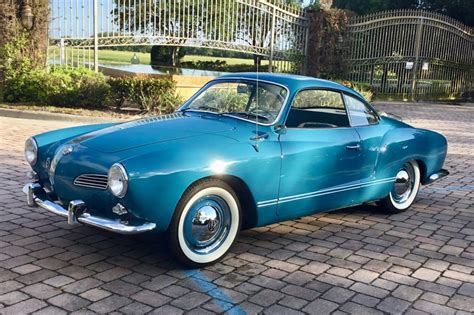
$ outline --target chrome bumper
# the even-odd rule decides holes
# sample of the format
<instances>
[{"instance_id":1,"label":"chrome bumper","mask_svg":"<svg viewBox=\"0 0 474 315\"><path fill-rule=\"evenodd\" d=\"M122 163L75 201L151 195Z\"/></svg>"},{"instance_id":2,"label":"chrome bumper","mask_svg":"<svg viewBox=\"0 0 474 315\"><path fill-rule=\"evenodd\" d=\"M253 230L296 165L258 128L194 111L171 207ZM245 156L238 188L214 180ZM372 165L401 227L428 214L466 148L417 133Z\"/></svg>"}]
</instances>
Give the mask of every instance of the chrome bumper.
<instances>
[{"instance_id":1,"label":"chrome bumper","mask_svg":"<svg viewBox=\"0 0 474 315\"><path fill-rule=\"evenodd\" d=\"M425 186L427 184L429 184L446 176L449 175L449 171L445 170L446 169L441 169L440 171L435 173L428 177L428 179L424 182Z\"/></svg>"},{"instance_id":2,"label":"chrome bumper","mask_svg":"<svg viewBox=\"0 0 474 315\"><path fill-rule=\"evenodd\" d=\"M150 231L156 228L156 223L146 223L139 225L130 225L126 222L94 216L87 212L87 205L81 200L75 200L70 202L67 210L60 205L45 198L41 198L39 197L47 195L39 183L28 183L23 189L27 196L27 204L30 206L38 206L53 213L67 218L70 225L81 223L103 229L105 230L122 234L136 234Z\"/></svg>"}]
</instances>

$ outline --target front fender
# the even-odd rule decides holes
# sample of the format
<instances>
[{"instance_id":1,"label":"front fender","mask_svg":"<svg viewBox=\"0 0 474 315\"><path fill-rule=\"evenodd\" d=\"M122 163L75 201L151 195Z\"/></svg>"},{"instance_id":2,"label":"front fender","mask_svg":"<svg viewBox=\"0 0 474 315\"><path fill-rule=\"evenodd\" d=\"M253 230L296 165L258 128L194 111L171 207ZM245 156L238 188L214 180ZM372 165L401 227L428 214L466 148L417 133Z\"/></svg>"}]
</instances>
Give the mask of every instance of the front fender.
<instances>
[{"instance_id":1,"label":"front fender","mask_svg":"<svg viewBox=\"0 0 474 315\"><path fill-rule=\"evenodd\" d=\"M266 200L275 199L278 191L280 160L280 148L277 139L269 139L261 144L258 153L249 142L241 142L227 137L215 135L205 135L191 139L181 139L161 144L143 154L121 161L129 175L129 189L123 201L124 205L141 217L157 224L158 230L163 231L167 229L179 201L186 189L193 183L203 178L212 176L227 175L241 179L249 188L251 192L259 195L252 195L252 200ZM266 208L267 212L257 218L257 225L274 219L275 211Z\"/></svg>"}]
</instances>

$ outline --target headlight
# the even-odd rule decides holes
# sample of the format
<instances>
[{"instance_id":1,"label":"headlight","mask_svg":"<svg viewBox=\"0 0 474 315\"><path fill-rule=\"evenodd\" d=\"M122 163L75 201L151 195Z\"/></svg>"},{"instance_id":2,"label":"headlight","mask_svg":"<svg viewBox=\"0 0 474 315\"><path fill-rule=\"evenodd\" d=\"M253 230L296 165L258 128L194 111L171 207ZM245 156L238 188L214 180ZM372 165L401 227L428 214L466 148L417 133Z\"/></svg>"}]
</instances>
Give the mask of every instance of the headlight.
<instances>
[{"instance_id":1,"label":"headlight","mask_svg":"<svg viewBox=\"0 0 474 315\"><path fill-rule=\"evenodd\" d=\"M37 159L38 148L36 142L33 138L30 138L26 140L25 144L25 148L24 152L25 154L25 158L28 163L33 166L36 163Z\"/></svg>"},{"instance_id":2,"label":"headlight","mask_svg":"<svg viewBox=\"0 0 474 315\"><path fill-rule=\"evenodd\" d=\"M108 186L110 190L115 196L120 198L124 197L127 191L128 187L128 177L126 172L124 168L120 163L116 163L109 169L108 176Z\"/></svg>"}]
</instances>

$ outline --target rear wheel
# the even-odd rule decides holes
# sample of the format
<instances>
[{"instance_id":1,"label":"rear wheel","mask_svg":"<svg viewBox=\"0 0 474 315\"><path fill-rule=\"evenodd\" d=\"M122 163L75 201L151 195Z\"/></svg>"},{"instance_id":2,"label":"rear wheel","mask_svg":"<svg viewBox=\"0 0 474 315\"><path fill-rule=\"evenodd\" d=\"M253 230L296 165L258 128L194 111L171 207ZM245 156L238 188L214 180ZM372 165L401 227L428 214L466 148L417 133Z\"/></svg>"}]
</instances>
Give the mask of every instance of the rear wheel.
<instances>
[{"instance_id":1,"label":"rear wheel","mask_svg":"<svg viewBox=\"0 0 474 315\"><path fill-rule=\"evenodd\" d=\"M414 202L419 190L420 186L421 175L419 166L416 161L409 161L404 164L401 169L397 172L396 179L391 191L387 197L379 201L378 204L389 212L392 213L399 213L407 210Z\"/></svg>"},{"instance_id":2,"label":"rear wheel","mask_svg":"<svg viewBox=\"0 0 474 315\"><path fill-rule=\"evenodd\" d=\"M195 184L186 191L179 203L169 229L170 245L177 258L187 265L194 267L201 267L212 264L223 258L233 244L240 229L241 219L240 205L237 196L231 187L223 181L215 179L206 179Z\"/></svg>"}]
</instances>

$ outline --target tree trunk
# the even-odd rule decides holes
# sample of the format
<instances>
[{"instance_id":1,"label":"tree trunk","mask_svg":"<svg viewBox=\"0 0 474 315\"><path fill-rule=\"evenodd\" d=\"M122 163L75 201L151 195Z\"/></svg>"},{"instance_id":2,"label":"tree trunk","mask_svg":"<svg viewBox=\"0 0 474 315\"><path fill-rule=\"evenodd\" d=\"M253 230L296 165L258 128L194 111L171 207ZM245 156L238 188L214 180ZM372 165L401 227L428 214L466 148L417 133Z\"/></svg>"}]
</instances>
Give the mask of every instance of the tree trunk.
<instances>
[{"instance_id":1,"label":"tree trunk","mask_svg":"<svg viewBox=\"0 0 474 315\"><path fill-rule=\"evenodd\" d=\"M5 44L14 40L22 32L26 32L28 36L28 45L25 49L32 62L32 67L37 68L45 68L47 64L48 30L49 0L42 0L30 1L30 3L34 17L33 29L29 30L24 29L21 23L21 6L23 2L22 0L5 0L0 2L0 48L5 46ZM0 66L4 64L0 59Z\"/></svg>"},{"instance_id":2,"label":"tree trunk","mask_svg":"<svg viewBox=\"0 0 474 315\"><path fill-rule=\"evenodd\" d=\"M173 47L172 48L172 63L173 67L176 67L180 65L180 53L181 47L175 46Z\"/></svg>"}]
</instances>

